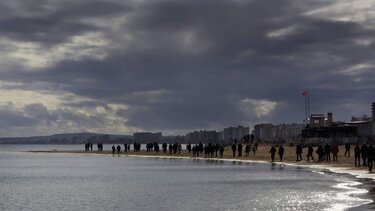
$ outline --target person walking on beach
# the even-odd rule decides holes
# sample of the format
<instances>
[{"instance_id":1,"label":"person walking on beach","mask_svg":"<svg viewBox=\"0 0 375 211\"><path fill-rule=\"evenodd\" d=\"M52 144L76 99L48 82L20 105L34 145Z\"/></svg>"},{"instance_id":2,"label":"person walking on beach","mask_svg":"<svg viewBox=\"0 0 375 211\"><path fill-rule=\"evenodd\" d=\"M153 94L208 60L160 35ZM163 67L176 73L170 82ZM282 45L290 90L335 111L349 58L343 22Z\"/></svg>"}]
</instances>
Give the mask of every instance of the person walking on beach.
<instances>
[{"instance_id":1,"label":"person walking on beach","mask_svg":"<svg viewBox=\"0 0 375 211\"><path fill-rule=\"evenodd\" d=\"M112 147L112 154L115 154L116 149L114 145Z\"/></svg>"},{"instance_id":2,"label":"person walking on beach","mask_svg":"<svg viewBox=\"0 0 375 211\"><path fill-rule=\"evenodd\" d=\"M282 162L284 153L284 149L282 145L281 144L278 150L279 158L280 158L280 162Z\"/></svg>"},{"instance_id":3,"label":"person walking on beach","mask_svg":"<svg viewBox=\"0 0 375 211\"><path fill-rule=\"evenodd\" d=\"M355 162L355 167L360 167L360 159L361 149L360 149L358 144L357 144L354 150Z\"/></svg>"},{"instance_id":4,"label":"person walking on beach","mask_svg":"<svg viewBox=\"0 0 375 211\"><path fill-rule=\"evenodd\" d=\"M121 150L121 148L119 144L117 147L117 153L120 154Z\"/></svg>"},{"instance_id":5,"label":"person walking on beach","mask_svg":"<svg viewBox=\"0 0 375 211\"><path fill-rule=\"evenodd\" d=\"M169 153L171 156L173 148L172 144L169 144Z\"/></svg>"},{"instance_id":6,"label":"person walking on beach","mask_svg":"<svg viewBox=\"0 0 375 211\"><path fill-rule=\"evenodd\" d=\"M338 161L338 156L339 150L338 145L334 144L333 144L331 149L333 157L333 161L337 161L336 162Z\"/></svg>"},{"instance_id":7,"label":"person walking on beach","mask_svg":"<svg viewBox=\"0 0 375 211\"><path fill-rule=\"evenodd\" d=\"M276 150L276 148L272 145L271 149L270 149L269 153L271 153L271 159L273 163L274 161Z\"/></svg>"},{"instance_id":8,"label":"person walking on beach","mask_svg":"<svg viewBox=\"0 0 375 211\"><path fill-rule=\"evenodd\" d=\"M347 142L345 145L345 152L344 156L346 157L350 157L350 144Z\"/></svg>"},{"instance_id":9,"label":"person walking on beach","mask_svg":"<svg viewBox=\"0 0 375 211\"><path fill-rule=\"evenodd\" d=\"M239 142L238 147L238 157L242 157L242 144L243 143Z\"/></svg>"},{"instance_id":10,"label":"person walking on beach","mask_svg":"<svg viewBox=\"0 0 375 211\"><path fill-rule=\"evenodd\" d=\"M156 141L154 144L154 149L157 155L159 152L160 148L158 143Z\"/></svg>"},{"instance_id":11,"label":"person walking on beach","mask_svg":"<svg viewBox=\"0 0 375 211\"><path fill-rule=\"evenodd\" d=\"M296 147L296 153L297 157L296 162L303 160L302 159L302 147L299 143Z\"/></svg>"},{"instance_id":12,"label":"person walking on beach","mask_svg":"<svg viewBox=\"0 0 375 211\"><path fill-rule=\"evenodd\" d=\"M223 158L224 150L224 145L220 145L220 149L219 150L220 154L220 158Z\"/></svg>"},{"instance_id":13,"label":"person walking on beach","mask_svg":"<svg viewBox=\"0 0 375 211\"><path fill-rule=\"evenodd\" d=\"M316 151L317 155L318 153L318 161L321 162L324 160L324 153L323 146L321 145L319 145L317 150Z\"/></svg>"},{"instance_id":14,"label":"person walking on beach","mask_svg":"<svg viewBox=\"0 0 375 211\"><path fill-rule=\"evenodd\" d=\"M249 157L251 146L249 142L247 145L246 143L245 151L247 159Z\"/></svg>"},{"instance_id":15,"label":"person walking on beach","mask_svg":"<svg viewBox=\"0 0 375 211\"><path fill-rule=\"evenodd\" d=\"M188 151L189 155L191 152L191 144L189 142L188 145L186 147Z\"/></svg>"},{"instance_id":16,"label":"person walking on beach","mask_svg":"<svg viewBox=\"0 0 375 211\"><path fill-rule=\"evenodd\" d=\"M331 159L330 155L331 153L331 148L329 144L327 142L324 148L324 151L326 156L326 160L328 163Z\"/></svg>"},{"instance_id":17,"label":"person walking on beach","mask_svg":"<svg viewBox=\"0 0 375 211\"><path fill-rule=\"evenodd\" d=\"M312 146L310 145L308 146L307 161L310 161L310 157L312 161L314 161L313 152L314 151Z\"/></svg>"},{"instance_id":18,"label":"person walking on beach","mask_svg":"<svg viewBox=\"0 0 375 211\"><path fill-rule=\"evenodd\" d=\"M254 144L252 148L252 150L255 157L255 154L257 150L255 144Z\"/></svg>"},{"instance_id":19,"label":"person walking on beach","mask_svg":"<svg viewBox=\"0 0 375 211\"><path fill-rule=\"evenodd\" d=\"M193 145L192 149L193 157L196 157L196 154L197 150L195 145Z\"/></svg>"},{"instance_id":20,"label":"person walking on beach","mask_svg":"<svg viewBox=\"0 0 375 211\"><path fill-rule=\"evenodd\" d=\"M235 157L236 149L236 144L237 143L233 142L231 147L232 149L233 157Z\"/></svg>"},{"instance_id":21,"label":"person walking on beach","mask_svg":"<svg viewBox=\"0 0 375 211\"><path fill-rule=\"evenodd\" d=\"M367 155L367 159L369 171L371 174L372 172L374 157L375 152L372 144L370 144L370 147L369 145Z\"/></svg>"},{"instance_id":22,"label":"person walking on beach","mask_svg":"<svg viewBox=\"0 0 375 211\"><path fill-rule=\"evenodd\" d=\"M363 162L362 162L364 167L365 166L367 165L366 159L367 161L367 154L368 148L366 144L363 144L361 148L361 153Z\"/></svg>"},{"instance_id":23,"label":"person walking on beach","mask_svg":"<svg viewBox=\"0 0 375 211\"><path fill-rule=\"evenodd\" d=\"M164 142L162 145L163 150L163 154L164 152L166 155L167 151L167 143Z\"/></svg>"}]
</instances>

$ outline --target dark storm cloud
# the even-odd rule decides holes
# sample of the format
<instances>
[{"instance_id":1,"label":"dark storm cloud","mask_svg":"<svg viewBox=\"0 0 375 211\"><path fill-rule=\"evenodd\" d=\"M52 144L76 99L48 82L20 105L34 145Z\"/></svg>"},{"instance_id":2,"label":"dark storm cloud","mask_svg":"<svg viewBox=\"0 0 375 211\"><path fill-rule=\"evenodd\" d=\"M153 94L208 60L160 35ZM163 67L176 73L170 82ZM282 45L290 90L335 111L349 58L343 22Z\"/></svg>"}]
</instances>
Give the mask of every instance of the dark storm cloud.
<instances>
[{"instance_id":1,"label":"dark storm cloud","mask_svg":"<svg viewBox=\"0 0 375 211\"><path fill-rule=\"evenodd\" d=\"M75 1L37 1L31 0L31 1L15 3L18 1L3 1L0 4L1 9L0 20L0 35L21 41L34 41L46 45L54 45L66 41L70 36L77 35L84 32L97 30L99 29L79 21L84 18L113 16L122 13L126 13L129 8L121 4L102 1L91 1L87 2Z\"/></svg>"},{"instance_id":2,"label":"dark storm cloud","mask_svg":"<svg viewBox=\"0 0 375 211\"><path fill-rule=\"evenodd\" d=\"M62 60L42 71L14 72L0 75L5 80L27 83L38 82L56 90L64 90L92 100L77 103L66 100L66 105L77 108L101 106L110 110L106 103L126 104L130 108L118 110L117 114L127 119L127 126L150 130L166 130L204 128L261 122L301 122L304 115L304 100L301 94L305 88L310 88L313 112L333 111L339 119L349 119L352 114L369 113L358 106L359 111L351 110L350 104L370 104L375 74L373 70L374 44L359 44L360 40L372 39L375 34L373 28L354 22L336 21L332 19L303 15L312 10L332 5L323 1L307 1L302 4L297 1L175 1L130 2L84 1L64 3L51 1L45 4L20 4L24 9L36 11L28 17L20 15L11 10L4 10L0 20L0 35L23 41L38 41L44 46L59 45L73 36L89 32L98 32L111 43L104 47L107 56L100 61L91 58ZM259 100L278 103L269 113L259 114L256 107ZM120 22L110 21L100 25L94 22L113 20L110 18L119 18ZM92 22L82 21L88 18L95 18ZM77 121L81 121L73 117L65 117Z\"/></svg>"}]
</instances>

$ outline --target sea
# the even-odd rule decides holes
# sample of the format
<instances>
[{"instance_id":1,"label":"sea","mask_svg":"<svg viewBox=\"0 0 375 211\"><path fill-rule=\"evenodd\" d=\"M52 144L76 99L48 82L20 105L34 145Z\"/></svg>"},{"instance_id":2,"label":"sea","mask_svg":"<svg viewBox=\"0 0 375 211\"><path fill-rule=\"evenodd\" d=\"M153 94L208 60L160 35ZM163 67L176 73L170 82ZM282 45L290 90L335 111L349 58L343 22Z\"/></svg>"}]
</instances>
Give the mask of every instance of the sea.
<instances>
[{"instance_id":1,"label":"sea","mask_svg":"<svg viewBox=\"0 0 375 211\"><path fill-rule=\"evenodd\" d=\"M374 185L372 181L359 180L352 176L344 174L337 174L326 171L319 171L301 167L278 164L208 159L178 158L144 157L132 157L121 155L107 155L56 153L34 153L28 151L83 149L81 145L0 145L0 210L129 210L133 211L156 210L349 210L369 210L374 208L373 199Z\"/></svg>"}]
</instances>

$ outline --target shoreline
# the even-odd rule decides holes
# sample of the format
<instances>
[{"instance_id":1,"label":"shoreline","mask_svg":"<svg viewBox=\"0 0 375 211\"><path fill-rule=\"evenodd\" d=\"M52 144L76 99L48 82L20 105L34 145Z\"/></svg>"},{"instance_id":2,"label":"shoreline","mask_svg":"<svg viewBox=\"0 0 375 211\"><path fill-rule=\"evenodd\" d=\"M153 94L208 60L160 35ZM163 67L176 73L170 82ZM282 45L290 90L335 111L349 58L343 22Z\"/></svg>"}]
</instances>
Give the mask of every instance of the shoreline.
<instances>
[{"instance_id":1,"label":"shoreline","mask_svg":"<svg viewBox=\"0 0 375 211\"><path fill-rule=\"evenodd\" d=\"M146 152L142 150L138 152L130 152L124 153L124 152L112 154L112 152L108 150L100 151L69 150L55 150L33 150L25 151L23 152L38 153L60 153L75 154L98 155L110 155L119 156L134 157L155 158L186 159L207 160L230 161L242 162L257 163L266 163L300 167L314 169L314 170L329 171L335 173L344 174L348 174L354 176L359 179L370 179L375 181L375 170L373 173L369 173L366 167L361 166L361 167L348 166L347 163L343 163L327 162L324 161L320 162L308 162L304 160L298 162L290 161L291 160L283 161L275 161L273 162L268 159L256 158L255 160L251 155L250 158L242 157L229 157L225 154L223 158L217 157L207 157L201 156L197 157L193 157L185 151L180 154L166 154L162 152L156 154L153 152Z\"/></svg>"},{"instance_id":2,"label":"shoreline","mask_svg":"<svg viewBox=\"0 0 375 211\"><path fill-rule=\"evenodd\" d=\"M275 165L295 167L305 168L318 173L320 172L324 174L327 173L352 176L354 180L357 180L357 182L348 181L338 184L342 184L342 187L339 188L348 190L346 196L347 197L355 197L363 200L363 204L359 205L348 207L343 208L342 210L351 210L374 209L372 207L375 203L375 194L371 194L369 189L371 185L375 187L375 174L371 174L366 171L362 169L358 170L346 167L340 167L324 164L308 163L274 162L263 160L240 159L234 158L217 158L193 157L184 155L154 154L146 154L146 152L140 151L139 154L132 152L129 154L122 153L117 155L117 153L113 154L109 151L104 151L100 152L96 151L89 151L89 152L78 150L70 150L60 151L55 150L51 151L26 151L32 153L48 153L71 154L98 155L103 155L119 157L142 158L172 159L202 160L202 161L206 160L227 162L250 163L268 164ZM371 197L366 198L362 197L362 194L365 194ZM368 192L357 192L364 188Z\"/></svg>"}]
</instances>

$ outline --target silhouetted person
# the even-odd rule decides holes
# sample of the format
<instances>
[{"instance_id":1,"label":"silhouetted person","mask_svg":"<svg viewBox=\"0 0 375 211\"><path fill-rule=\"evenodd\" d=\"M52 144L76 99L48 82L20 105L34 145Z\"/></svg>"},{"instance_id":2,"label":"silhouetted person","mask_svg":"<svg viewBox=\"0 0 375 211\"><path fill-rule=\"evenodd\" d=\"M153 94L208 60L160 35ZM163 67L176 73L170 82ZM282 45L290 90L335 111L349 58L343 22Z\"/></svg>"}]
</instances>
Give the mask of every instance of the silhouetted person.
<instances>
[{"instance_id":1,"label":"silhouetted person","mask_svg":"<svg viewBox=\"0 0 375 211\"><path fill-rule=\"evenodd\" d=\"M255 144L254 144L252 148L252 150L255 157L255 154L257 150Z\"/></svg>"},{"instance_id":2,"label":"silhouetted person","mask_svg":"<svg viewBox=\"0 0 375 211\"><path fill-rule=\"evenodd\" d=\"M360 159L361 149L360 149L358 144L357 144L354 150L355 160L355 165L356 167L360 167Z\"/></svg>"},{"instance_id":3,"label":"silhouetted person","mask_svg":"<svg viewBox=\"0 0 375 211\"><path fill-rule=\"evenodd\" d=\"M127 152L128 150L128 145L126 144L124 144L124 152Z\"/></svg>"},{"instance_id":4,"label":"silhouetted person","mask_svg":"<svg viewBox=\"0 0 375 211\"><path fill-rule=\"evenodd\" d=\"M112 147L112 153L115 154L116 149L114 145Z\"/></svg>"},{"instance_id":5,"label":"silhouetted person","mask_svg":"<svg viewBox=\"0 0 375 211\"><path fill-rule=\"evenodd\" d=\"M361 148L361 153L363 162L362 162L364 167L365 166L367 165L367 153L368 149L367 151L368 148L366 144L363 144Z\"/></svg>"},{"instance_id":6,"label":"silhouetted person","mask_svg":"<svg viewBox=\"0 0 375 211\"><path fill-rule=\"evenodd\" d=\"M231 147L232 149L233 157L235 157L236 149L236 144L237 143L233 142Z\"/></svg>"},{"instance_id":7,"label":"silhouetted person","mask_svg":"<svg viewBox=\"0 0 375 211\"><path fill-rule=\"evenodd\" d=\"M176 154L177 154L178 148L178 144L175 142L172 147L173 149L173 153Z\"/></svg>"},{"instance_id":8,"label":"silhouetted person","mask_svg":"<svg viewBox=\"0 0 375 211\"><path fill-rule=\"evenodd\" d=\"M162 144L163 152L166 153L167 153L167 144L165 142Z\"/></svg>"},{"instance_id":9,"label":"silhouetted person","mask_svg":"<svg viewBox=\"0 0 375 211\"><path fill-rule=\"evenodd\" d=\"M238 145L238 157L242 157L242 144L241 141Z\"/></svg>"},{"instance_id":10,"label":"silhouetted person","mask_svg":"<svg viewBox=\"0 0 375 211\"><path fill-rule=\"evenodd\" d=\"M203 144L201 141L198 145L198 155L199 157L199 153L203 153Z\"/></svg>"},{"instance_id":11,"label":"silhouetted person","mask_svg":"<svg viewBox=\"0 0 375 211\"><path fill-rule=\"evenodd\" d=\"M224 150L224 145L220 145L220 150L219 148L220 154L220 158L223 158Z\"/></svg>"},{"instance_id":12,"label":"silhouetted person","mask_svg":"<svg viewBox=\"0 0 375 211\"><path fill-rule=\"evenodd\" d=\"M374 149L372 144L370 144L370 146L368 148L367 156L369 172L372 172L374 157L374 153L375 155Z\"/></svg>"},{"instance_id":13,"label":"silhouetted person","mask_svg":"<svg viewBox=\"0 0 375 211\"><path fill-rule=\"evenodd\" d=\"M189 155L191 152L191 145L192 144L188 143L187 148Z\"/></svg>"},{"instance_id":14,"label":"silhouetted person","mask_svg":"<svg viewBox=\"0 0 375 211\"><path fill-rule=\"evenodd\" d=\"M349 157L350 157L350 144L347 142L345 145L345 152L344 156Z\"/></svg>"},{"instance_id":15,"label":"silhouetted person","mask_svg":"<svg viewBox=\"0 0 375 211\"><path fill-rule=\"evenodd\" d=\"M314 161L313 152L314 151L312 146L310 144L308 147L307 157L307 161L310 161L310 157L312 161Z\"/></svg>"},{"instance_id":16,"label":"silhouetted person","mask_svg":"<svg viewBox=\"0 0 375 211\"><path fill-rule=\"evenodd\" d=\"M324 150L322 145L319 145L316 151L316 152L318 155L318 161L321 162L324 160Z\"/></svg>"},{"instance_id":17,"label":"silhouetted person","mask_svg":"<svg viewBox=\"0 0 375 211\"><path fill-rule=\"evenodd\" d=\"M173 148L172 144L169 144L168 149L169 147L169 154L172 154Z\"/></svg>"},{"instance_id":18,"label":"silhouetted person","mask_svg":"<svg viewBox=\"0 0 375 211\"><path fill-rule=\"evenodd\" d=\"M272 146L269 152L270 154L271 152L271 159L273 163L274 161L276 150L277 149L273 146Z\"/></svg>"},{"instance_id":19,"label":"silhouetted person","mask_svg":"<svg viewBox=\"0 0 375 211\"><path fill-rule=\"evenodd\" d=\"M251 137L251 143L253 143L254 139L255 138L253 134L252 133L250 139Z\"/></svg>"},{"instance_id":20,"label":"silhouetted person","mask_svg":"<svg viewBox=\"0 0 375 211\"><path fill-rule=\"evenodd\" d=\"M177 146L178 148L178 154L180 154L182 149L182 146L180 142Z\"/></svg>"},{"instance_id":21,"label":"silhouetted person","mask_svg":"<svg viewBox=\"0 0 375 211\"><path fill-rule=\"evenodd\" d=\"M338 145L334 144L333 144L331 149L333 157L333 161L337 161L336 162L338 161L338 156L339 150Z\"/></svg>"},{"instance_id":22,"label":"silhouetted person","mask_svg":"<svg viewBox=\"0 0 375 211\"><path fill-rule=\"evenodd\" d=\"M331 153L331 147L327 142L324 148L324 151L326 156L326 160L328 163L331 159L330 155Z\"/></svg>"},{"instance_id":23,"label":"silhouetted person","mask_svg":"<svg viewBox=\"0 0 375 211\"><path fill-rule=\"evenodd\" d=\"M249 156L251 150L251 146L248 142L248 145L247 143L245 149L246 157L250 157Z\"/></svg>"},{"instance_id":24,"label":"silhouetted person","mask_svg":"<svg viewBox=\"0 0 375 211\"><path fill-rule=\"evenodd\" d=\"M90 149L92 152L93 148L93 143L90 143Z\"/></svg>"},{"instance_id":25,"label":"silhouetted person","mask_svg":"<svg viewBox=\"0 0 375 211\"><path fill-rule=\"evenodd\" d=\"M157 142L154 142L153 147L156 154L160 153L159 152L159 148L160 150L159 145Z\"/></svg>"},{"instance_id":26,"label":"silhouetted person","mask_svg":"<svg viewBox=\"0 0 375 211\"><path fill-rule=\"evenodd\" d=\"M121 148L119 144L117 147L117 153L120 154L121 150Z\"/></svg>"},{"instance_id":27,"label":"silhouetted person","mask_svg":"<svg viewBox=\"0 0 375 211\"><path fill-rule=\"evenodd\" d=\"M197 150L195 145L193 145L192 148L193 157L196 157Z\"/></svg>"},{"instance_id":28,"label":"silhouetted person","mask_svg":"<svg viewBox=\"0 0 375 211\"><path fill-rule=\"evenodd\" d=\"M279 158L280 158L280 162L283 160L284 150L283 146L281 144L278 150Z\"/></svg>"},{"instance_id":29,"label":"silhouetted person","mask_svg":"<svg viewBox=\"0 0 375 211\"><path fill-rule=\"evenodd\" d=\"M296 147L296 155L297 157L296 162L299 161L303 160L302 159L302 147L299 143Z\"/></svg>"},{"instance_id":30,"label":"silhouetted person","mask_svg":"<svg viewBox=\"0 0 375 211\"><path fill-rule=\"evenodd\" d=\"M196 144L195 146L196 150L196 156L199 157L200 149L200 145Z\"/></svg>"}]
</instances>

